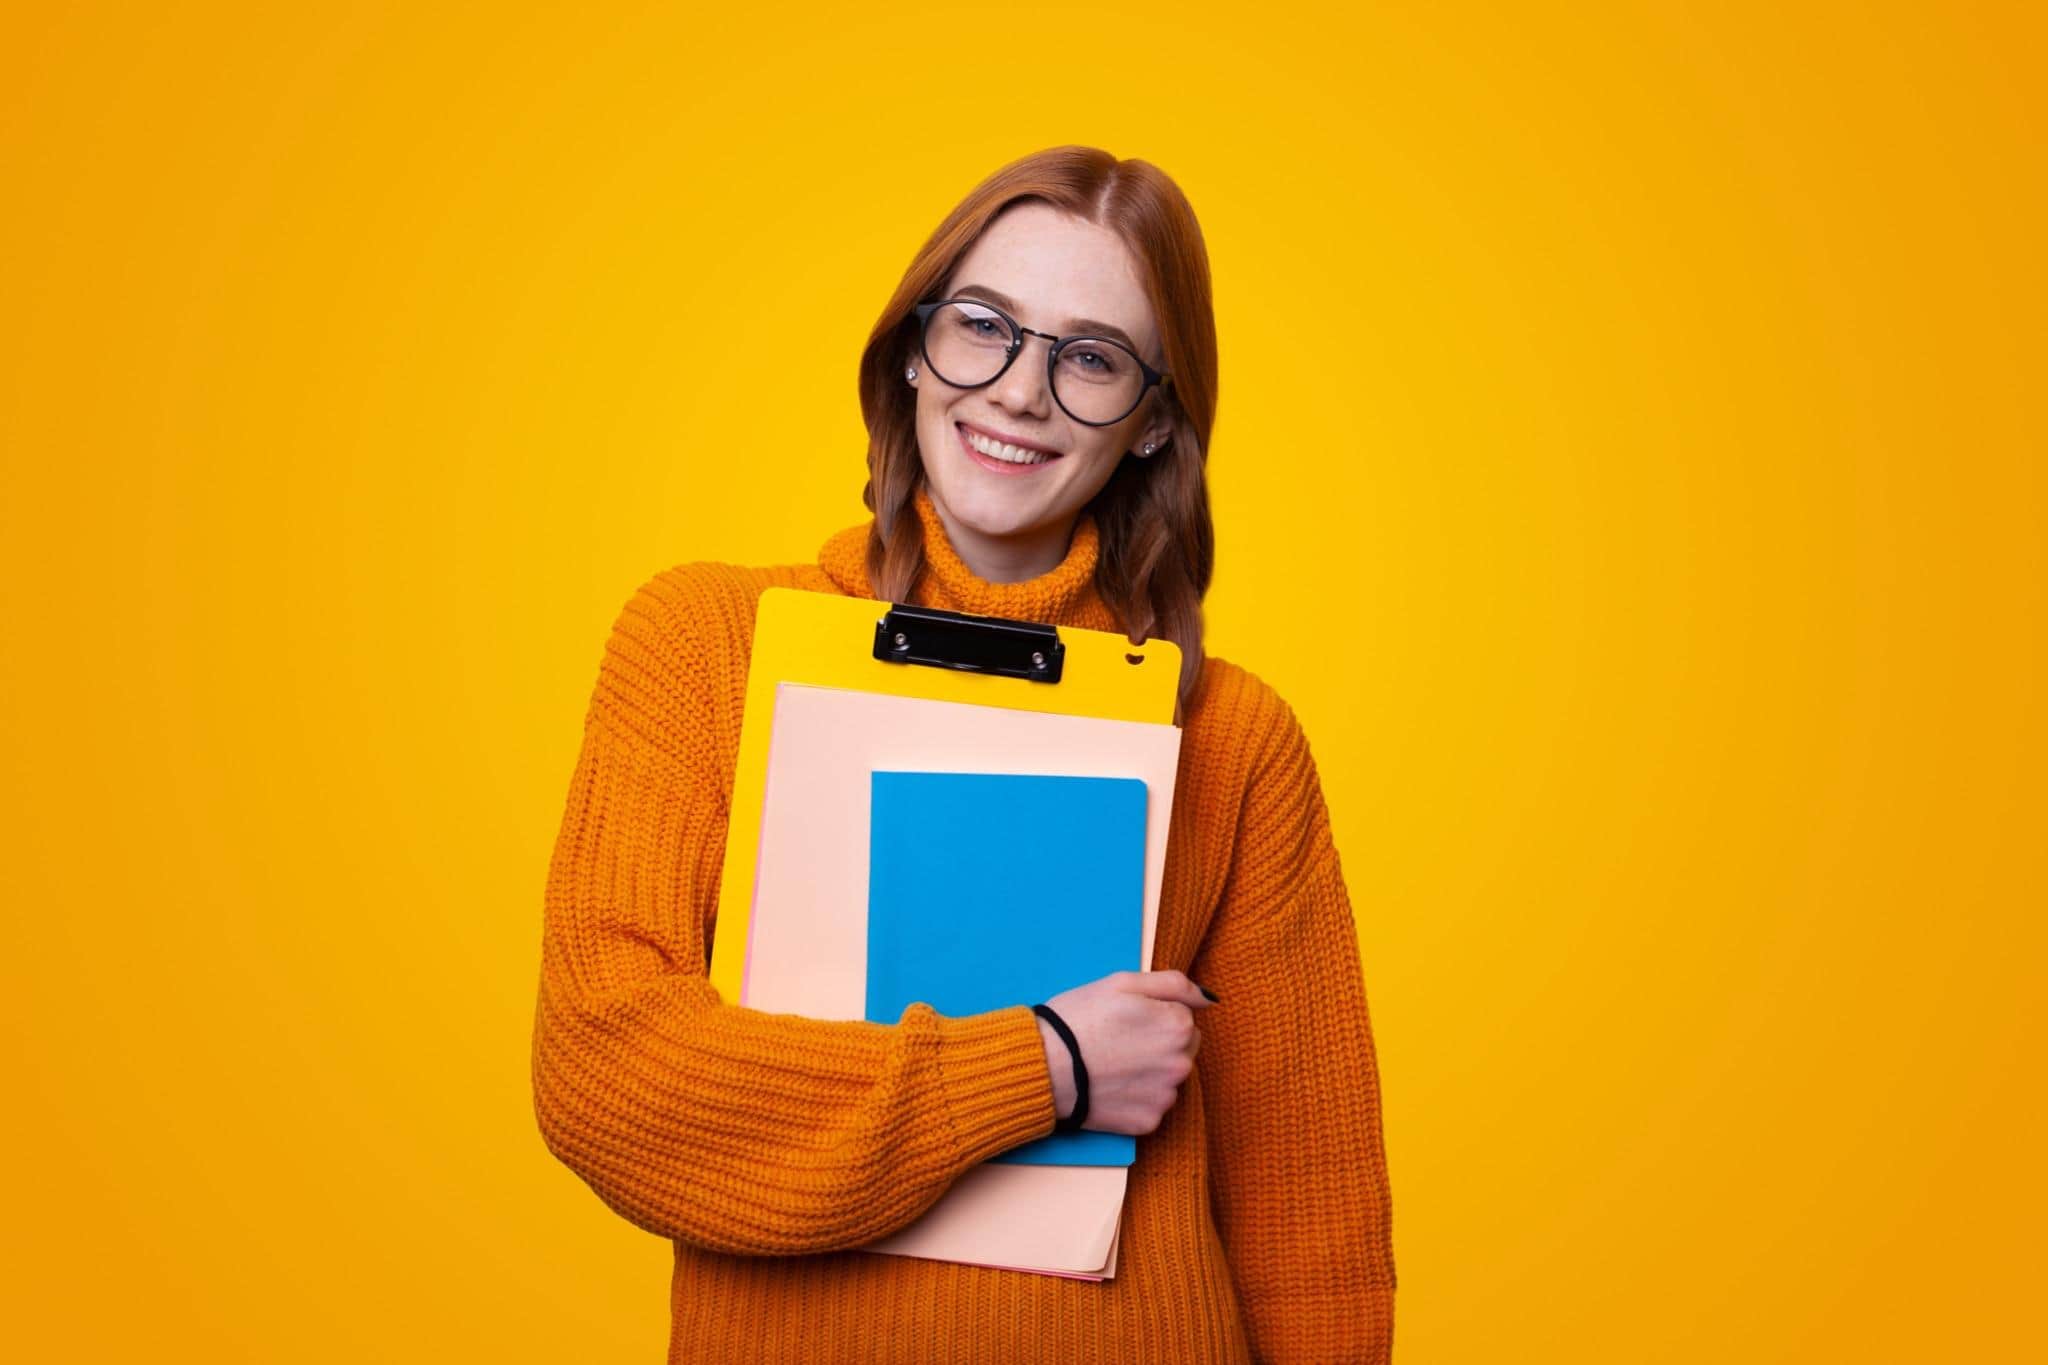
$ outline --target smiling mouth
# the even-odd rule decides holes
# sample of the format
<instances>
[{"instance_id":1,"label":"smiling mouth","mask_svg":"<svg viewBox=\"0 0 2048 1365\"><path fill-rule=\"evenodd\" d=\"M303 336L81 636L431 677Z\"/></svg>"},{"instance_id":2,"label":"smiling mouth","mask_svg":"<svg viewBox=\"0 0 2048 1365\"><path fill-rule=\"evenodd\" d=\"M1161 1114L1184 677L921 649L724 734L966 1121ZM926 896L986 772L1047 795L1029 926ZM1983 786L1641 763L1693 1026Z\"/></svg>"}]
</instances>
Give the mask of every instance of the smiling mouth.
<instances>
[{"instance_id":1,"label":"smiling mouth","mask_svg":"<svg viewBox=\"0 0 2048 1365\"><path fill-rule=\"evenodd\" d=\"M956 428L964 448L986 467L992 467L1002 472L1022 471L1055 461L1061 457L1057 454L1024 448L996 440L970 429L963 424L956 423Z\"/></svg>"}]
</instances>

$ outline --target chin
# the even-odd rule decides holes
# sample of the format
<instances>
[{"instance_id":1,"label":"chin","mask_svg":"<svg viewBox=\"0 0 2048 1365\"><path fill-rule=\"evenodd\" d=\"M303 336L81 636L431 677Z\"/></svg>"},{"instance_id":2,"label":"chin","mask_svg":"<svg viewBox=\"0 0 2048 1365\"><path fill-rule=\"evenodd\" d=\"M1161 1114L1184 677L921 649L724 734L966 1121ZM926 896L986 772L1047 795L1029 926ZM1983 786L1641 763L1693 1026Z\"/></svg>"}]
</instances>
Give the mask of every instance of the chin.
<instances>
[{"instance_id":1,"label":"chin","mask_svg":"<svg viewBox=\"0 0 2048 1365\"><path fill-rule=\"evenodd\" d=\"M935 500L956 517L980 530L984 521L1016 518L1022 509L1042 502L1044 494L1041 490L1009 486L1010 480L980 469L966 456L956 451L947 451L939 461L924 459L925 480Z\"/></svg>"},{"instance_id":2,"label":"chin","mask_svg":"<svg viewBox=\"0 0 2048 1365\"><path fill-rule=\"evenodd\" d=\"M1034 529L1042 519L1038 498L1010 492L1002 488L985 486L943 487L933 484L934 497L958 522L968 529L986 537L1005 537Z\"/></svg>"}]
</instances>

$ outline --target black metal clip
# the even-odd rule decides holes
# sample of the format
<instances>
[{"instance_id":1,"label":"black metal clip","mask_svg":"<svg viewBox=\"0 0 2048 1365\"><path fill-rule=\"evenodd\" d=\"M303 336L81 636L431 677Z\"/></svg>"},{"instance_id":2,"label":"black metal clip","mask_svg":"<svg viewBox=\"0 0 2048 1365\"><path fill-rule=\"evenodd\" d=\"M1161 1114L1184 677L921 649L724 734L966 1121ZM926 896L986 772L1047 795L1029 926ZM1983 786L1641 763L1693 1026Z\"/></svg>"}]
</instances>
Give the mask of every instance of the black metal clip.
<instances>
[{"instance_id":1,"label":"black metal clip","mask_svg":"<svg viewBox=\"0 0 2048 1365\"><path fill-rule=\"evenodd\" d=\"M877 623L873 655L878 660L974 671L1050 683L1061 681L1065 647L1053 625L962 613L913 605L893 604Z\"/></svg>"}]
</instances>

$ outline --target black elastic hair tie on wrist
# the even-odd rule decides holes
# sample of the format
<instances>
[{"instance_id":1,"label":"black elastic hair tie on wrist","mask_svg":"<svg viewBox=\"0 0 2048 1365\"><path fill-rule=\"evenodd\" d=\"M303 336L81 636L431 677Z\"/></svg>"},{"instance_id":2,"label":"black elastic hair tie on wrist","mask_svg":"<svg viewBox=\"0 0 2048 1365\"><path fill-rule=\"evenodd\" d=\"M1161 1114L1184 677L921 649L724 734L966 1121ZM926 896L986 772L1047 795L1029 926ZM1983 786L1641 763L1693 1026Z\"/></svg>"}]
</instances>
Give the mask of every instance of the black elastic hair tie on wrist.
<instances>
[{"instance_id":1,"label":"black elastic hair tie on wrist","mask_svg":"<svg viewBox=\"0 0 2048 1365\"><path fill-rule=\"evenodd\" d=\"M1056 1121L1055 1133L1068 1133L1080 1131L1087 1117L1089 1105L1089 1084L1088 1075L1076 1037L1066 1023L1048 1006L1042 1003L1032 1006L1034 1013L1048 1022L1066 1045L1072 1058L1076 1098L1072 1112L1065 1118Z\"/></svg>"}]
</instances>

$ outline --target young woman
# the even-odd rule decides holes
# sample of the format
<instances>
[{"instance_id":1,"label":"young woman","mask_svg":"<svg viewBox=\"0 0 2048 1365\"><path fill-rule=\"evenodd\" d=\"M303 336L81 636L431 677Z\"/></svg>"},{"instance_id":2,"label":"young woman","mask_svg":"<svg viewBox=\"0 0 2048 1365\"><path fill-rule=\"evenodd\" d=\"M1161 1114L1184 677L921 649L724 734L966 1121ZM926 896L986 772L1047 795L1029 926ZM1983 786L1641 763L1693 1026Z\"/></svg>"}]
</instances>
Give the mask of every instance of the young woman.
<instances>
[{"instance_id":1,"label":"young woman","mask_svg":"<svg viewBox=\"0 0 2048 1365\"><path fill-rule=\"evenodd\" d=\"M1330 1362L1390 1360L1395 1276L1376 1061L1347 894L1309 746L1290 707L1248 670L1202 653L1201 600L1211 577L1213 539L1203 470L1214 410L1216 351L1206 255L1192 209L1155 166L1064 146L1007 165L974 190L921 249L873 332L861 365L872 520L829 537L812 566L678 565L643 583L616 620L603 657L547 885L543 962L532 1055L535 1110L547 1146L621 1216L674 1242L670 1361ZM723 1002L706 977L756 598L771 584L1169 639L1182 648L1182 752L1152 971L1119 973L1042 1001L1071 1031L1090 1085L1084 1127L1142 1136L1126 1199L1117 1275L1104 1283L856 1251L917 1219L972 1165L1052 1131L1077 1105L1073 1051L1031 1003L957 1019L915 1003L895 1025L771 1014Z\"/></svg>"}]
</instances>

